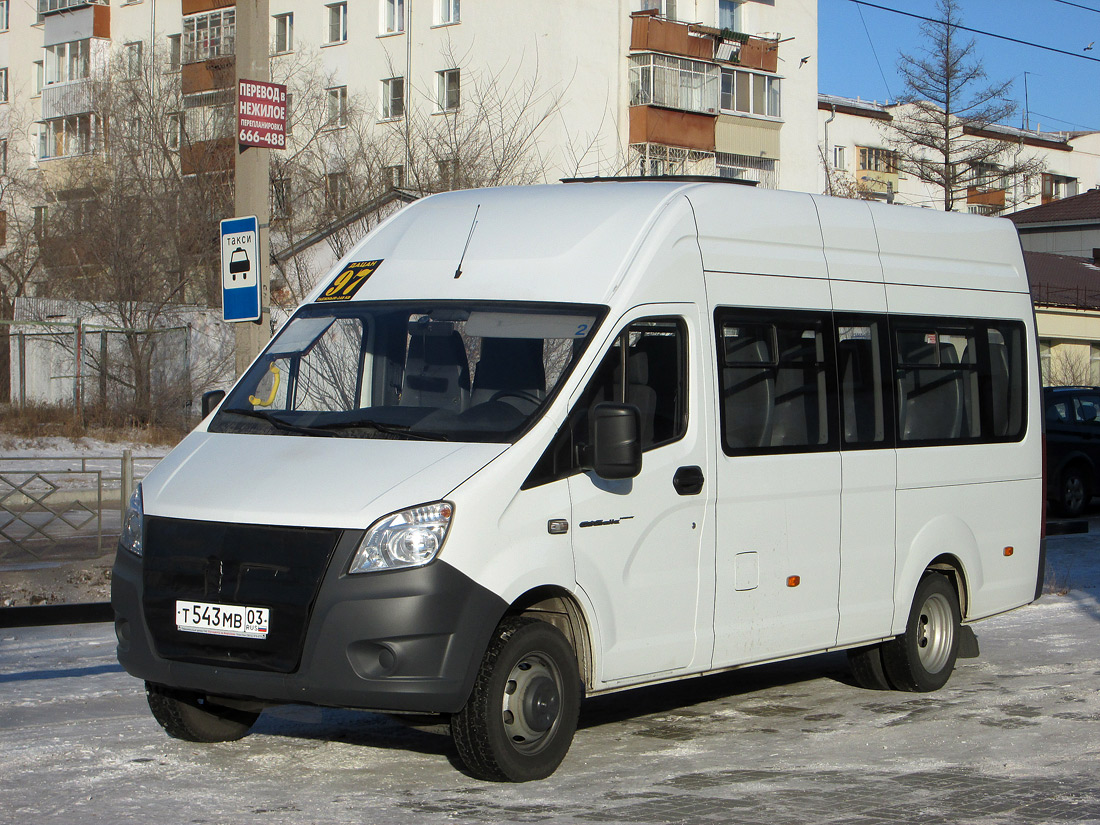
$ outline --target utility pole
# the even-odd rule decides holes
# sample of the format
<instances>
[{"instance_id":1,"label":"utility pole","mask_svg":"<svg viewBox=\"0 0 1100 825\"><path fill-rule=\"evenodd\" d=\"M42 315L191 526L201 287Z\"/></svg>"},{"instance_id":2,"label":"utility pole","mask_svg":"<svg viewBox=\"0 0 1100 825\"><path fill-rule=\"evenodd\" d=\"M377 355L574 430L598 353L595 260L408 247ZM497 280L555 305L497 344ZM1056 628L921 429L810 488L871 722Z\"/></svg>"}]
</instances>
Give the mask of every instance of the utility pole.
<instances>
[{"instance_id":1,"label":"utility pole","mask_svg":"<svg viewBox=\"0 0 1100 825\"><path fill-rule=\"evenodd\" d=\"M261 319L257 322L236 322L236 374L241 375L271 337L270 296L270 261L269 228L270 219L269 182L269 149L255 146L245 147L238 144L235 165L235 216L256 216L258 225L257 267L259 272ZM236 0L236 74L235 95L239 94L239 80L269 81L269 0Z\"/></svg>"}]
</instances>

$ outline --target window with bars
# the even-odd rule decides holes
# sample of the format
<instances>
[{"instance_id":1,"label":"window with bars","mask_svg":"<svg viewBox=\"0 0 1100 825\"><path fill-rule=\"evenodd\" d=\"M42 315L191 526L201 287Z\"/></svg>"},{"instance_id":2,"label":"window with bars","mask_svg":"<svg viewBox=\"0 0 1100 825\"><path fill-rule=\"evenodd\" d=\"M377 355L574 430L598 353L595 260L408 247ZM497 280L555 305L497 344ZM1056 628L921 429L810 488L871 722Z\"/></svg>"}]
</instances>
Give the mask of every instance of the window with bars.
<instances>
[{"instance_id":1,"label":"window with bars","mask_svg":"<svg viewBox=\"0 0 1100 825\"><path fill-rule=\"evenodd\" d=\"M688 111L711 113L717 112L719 103L719 67L715 64L683 58L651 53L631 55L630 75L631 105L653 105Z\"/></svg>"}]
</instances>

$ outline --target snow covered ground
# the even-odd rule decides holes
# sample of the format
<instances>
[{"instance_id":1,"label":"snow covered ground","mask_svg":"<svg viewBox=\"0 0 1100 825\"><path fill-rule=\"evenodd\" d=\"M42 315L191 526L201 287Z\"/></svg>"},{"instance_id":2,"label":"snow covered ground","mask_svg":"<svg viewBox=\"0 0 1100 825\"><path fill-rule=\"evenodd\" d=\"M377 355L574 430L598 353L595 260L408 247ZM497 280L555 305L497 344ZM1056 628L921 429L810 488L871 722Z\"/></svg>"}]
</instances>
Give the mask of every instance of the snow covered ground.
<instances>
[{"instance_id":1,"label":"snow covered ground","mask_svg":"<svg viewBox=\"0 0 1100 825\"><path fill-rule=\"evenodd\" d=\"M587 701L573 748L558 772L545 781L518 786L477 782L460 772L445 726L425 719L411 727L379 714L295 706L265 710L251 735L239 742L205 746L168 739L148 714L141 684L118 669L110 625L0 631L0 823L262 823L266 825L329 823L736 823L751 825L971 823L975 825L1100 821L1100 534L1050 538L1048 580L1055 588L1034 605L976 624L982 656L960 662L948 686L933 695L867 691L853 686L843 654L829 654Z\"/></svg>"}]
</instances>

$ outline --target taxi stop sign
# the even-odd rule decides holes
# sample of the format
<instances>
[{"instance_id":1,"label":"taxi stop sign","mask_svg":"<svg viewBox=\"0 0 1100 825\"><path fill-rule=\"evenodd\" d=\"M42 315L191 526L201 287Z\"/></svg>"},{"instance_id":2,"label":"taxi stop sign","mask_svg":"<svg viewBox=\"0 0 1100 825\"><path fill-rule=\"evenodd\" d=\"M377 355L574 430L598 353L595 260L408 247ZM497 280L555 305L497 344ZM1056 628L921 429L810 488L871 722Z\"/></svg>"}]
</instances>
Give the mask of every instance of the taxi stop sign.
<instances>
[{"instance_id":1,"label":"taxi stop sign","mask_svg":"<svg viewBox=\"0 0 1100 825\"><path fill-rule=\"evenodd\" d=\"M221 221L221 269L222 277L223 317L226 322L243 321L259 321L261 317L260 284L260 262L258 258L258 220L255 216L229 219Z\"/></svg>"}]
</instances>

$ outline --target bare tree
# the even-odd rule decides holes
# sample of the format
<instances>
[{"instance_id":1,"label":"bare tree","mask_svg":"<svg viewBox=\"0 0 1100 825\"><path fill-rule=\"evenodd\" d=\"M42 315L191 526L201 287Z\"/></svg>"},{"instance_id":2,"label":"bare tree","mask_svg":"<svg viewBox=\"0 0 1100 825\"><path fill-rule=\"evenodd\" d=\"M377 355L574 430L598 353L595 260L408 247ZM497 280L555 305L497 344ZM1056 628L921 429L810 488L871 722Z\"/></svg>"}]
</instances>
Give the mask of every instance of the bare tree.
<instances>
[{"instance_id":1,"label":"bare tree","mask_svg":"<svg viewBox=\"0 0 1100 825\"><path fill-rule=\"evenodd\" d=\"M1092 384L1090 363L1088 351L1083 348L1062 346L1056 349L1051 358L1046 382L1047 386L1086 386Z\"/></svg>"},{"instance_id":2,"label":"bare tree","mask_svg":"<svg viewBox=\"0 0 1100 825\"><path fill-rule=\"evenodd\" d=\"M1000 201L1002 191L1005 198L1023 199L1030 196L1034 178L1043 170L1043 161L1036 155L1024 152L1021 141L990 133L990 127L1009 119L1017 108L1008 96L1012 81L985 84L987 76L973 38L967 39L958 28L961 18L958 0L938 0L939 21L922 23L921 30L927 45L917 54L902 53L897 65L905 83L905 90L888 129L901 171L941 190L943 208L949 212L971 195L992 191L999 194L983 200L991 210L1011 205Z\"/></svg>"},{"instance_id":3,"label":"bare tree","mask_svg":"<svg viewBox=\"0 0 1100 825\"><path fill-rule=\"evenodd\" d=\"M225 147L232 148L232 129L225 138L193 111L186 111L177 73L167 72L167 66L134 59L134 52L119 53L94 70L89 85L93 111L79 133L58 154L72 156L50 163L47 197L49 217L40 240L48 266L41 296L72 300L122 337L127 358L114 360L110 368L112 382L129 388L135 418L153 422L168 409L177 412L196 389L176 380L160 378L160 391L172 390L171 399L158 403L158 345L163 346L161 330L178 324L175 313L180 304L208 306L220 296L218 221L230 212L231 194Z\"/></svg>"}]
</instances>

